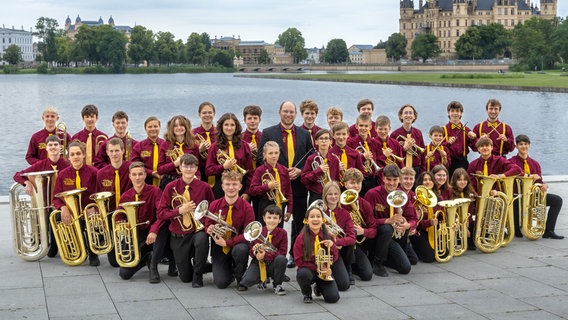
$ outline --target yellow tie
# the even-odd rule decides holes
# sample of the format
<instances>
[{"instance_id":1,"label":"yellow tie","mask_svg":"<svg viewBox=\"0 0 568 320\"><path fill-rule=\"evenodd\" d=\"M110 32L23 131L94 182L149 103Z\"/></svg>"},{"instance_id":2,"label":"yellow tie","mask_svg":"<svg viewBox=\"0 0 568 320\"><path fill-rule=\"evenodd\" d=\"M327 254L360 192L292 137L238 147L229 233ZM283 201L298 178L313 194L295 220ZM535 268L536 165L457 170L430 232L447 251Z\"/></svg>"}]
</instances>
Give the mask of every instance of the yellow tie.
<instances>
[{"instance_id":1,"label":"yellow tie","mask_svg":"<svg viewBox=\"0 0 568 320\"><path fill-rule=\"evenodd\" d=\"M331 211L331 218L334 223L338 222L336 221L336 217L334 211Z\"/></svg>"},{"instance_id":2,"label":"yellow tie","mask_svg":"<svg viewBox=\"0 0 568 320\"><path fill-rule=\"evenodd\" d=\"M189 189L189 185L186 185L185 188L183 195L183 198L186 200L184 201L190 202L191 199ZM189 214L183 214L182 218L183 224L184 226L188 226L192 223L190 219Z\"/></svg>"},{"instance_id":3,"label":"yellow tie","mask_svg":"<svg viewBox=\"0 0 568 320\"><path fill-rule=\"evenodd\" d=\"M135 201L139 201L139 194L135 194Z\"/></svg>"},{"instance_id":4,"label":"yellow tie","mask_svg":"<svg viewBox=\"0 0 568 320\"><path fill-rule=\"evenodd\" d=\"M81 179L79 174L79 170L76 170L76 178L75 180L76 188L79 189L81 188Z\"/></svg>"},{"instance_id":5,"label":"yellow tie","mask_svg":"<svg viewBox=\"0 0 568 320\"><path fill-rule=\"evenodd\" d=\"M489 175L488 172L488 168L487 161L484 161L483 174L484 176L488 176Z\"/></svg>"},{"instance_id":6,"label":"yellow tie","mask_svg":"<svg viewBox=\"0 0 568 320\"><path fill-rule=\"evenodd\" d=\"M362 142L364 143L365 150L368 152L370 151L369 146L367 142L367 141Z\"/></svg>"},{"instance_id":7,"label":"yellow tie","mask_svg":"<svg viewBox=\"0 0 568 320\"><path fill-rule=\"evenodd\" d=\"M181 154L185 153L183 149L184 142L183 144L183 142L181 143L176 141L177 146L178 144L179 149L181 152Z\"/></svg>"},{"instance_id":8,"label":"yellow tie","mask_svg":"<svg viewBox=\"0 0 568 320\"><path fill-rule=\"evenodd\" d=\"M255 134L252 134L251 138L251 142L256 146L258 146L258 143L257 145ZM256 159L252 159L252 165L253 169L256 169Z\"/></svg>"},{"instance_id":9,"label":"yellow tie","mask_svg":"<svg viewBox=\"0 0 568 320\"><path fill-rule=\"evenodd\" d=\"M314 242L314 256L317 255L320 248L320 244L319 235L316 235Z\"/></svg>"},{"instance_id":10,"label":"yellow tie","mask_svg":"<svg viewBox=\"0 0 568 320\"><path fill-rule=\"evenodd\" d=\"M117 207L119 206L121 193L120 192L120 180L119 171L117 170L115 170L115 182L114 180L115 188L115 202Z\"/></svg>"},{"instance_id":11,"label":"yellow tie","mask_svg":"<svg viewBox=\"0 0 568 320\"><path fill-rule=\"evenodd\" d=\"M280 196L280 192L275 192L276 196L275 203L281 210L282 208L282 200ZM277 167L273 168L274 172L274 177L275 179L278 183L280 186L280 178L279 173Z\"/></svg>"},{"instance_id":12,"label":"yellow tie","mask_svg":"<svg viewBox=\"0 0 568 320\"><path fill-rule=\"evenodd\" d=\"M295 153L294 148L294 143L293 139L292 130L291 129L289 130L285 130L287 133L287 150L288 162L288 166L290 169L293 165Z\"/></svg>"},{"instance_id":13,"label":"yellow tie","mask_svg":"<svg viewBox=\"0 0 568 320\"><path fill-rule=\"evenodd\" d=\"M348 161L345 149L342 149L341 160L341 161L344 165L345 170L349 169L348 168Z\"/></svg>"},{"instance_id":14,"label":"yellow tie","mask_svg":"<svg viewBox=\"0 0 568 320\"><path fill-rule=\"evenodd\" d=\"M453 129L459 129L457 130L461 129L461 124L452 124L451 127Z\"/></svg>"},{"instance_id":15,"label":"yellow tie","mask_svg":"<svg viewBox=\"0 0 568 320\"><path fill-rule=\"evenodd\" d=\"M211 188L215 185L215 176L208 176L208 184L209 184ZM210 132L207 131L205 132L206 136L206 140L211 143Z\"/></svg>"},{"instance_id":16,"label":"yellow tie","mask_svg":"<svg viewBox=\"0 0 568 320\"><path fill-rule=\"evenodd\" d=\"M232 225L232 212L233 206L231 205L229 205L229 210L228 208L227 215L225 221L227 224ZM230 247L226 246L222 248L225 255L226 255L229 253L230 249ZM229 239L231 235L231 233L229 230L225 235L225 240Z\"/></svg>"},{"instance_id":17,"label":"yellow tie","mask_svg":"<svg viewBox=\"0 0 568 320\"><path fill-rule=\"evenodd\" d=\"M50 185L51 189L49 190L54 190L55 185L58 175L57 165L51 164L53 171L55 171L51 179ZM48 199L52 200L53 198L53 193L49 195L50 198Z\"/></svg>"},{"instance_id":18,"label":"yellow tie","mask_svg":"<svg viewBox=\"0 0 568 320\"><path fill-rule=\"evenodd\" d=\"M264 283L266 281L267 275L266 269L266 265L264 261L259 260L259 261L260 281ZM268 234L267 239L270 244L272 241L272 235L270 234Z\"/></svg>"},{"instance_id":19,"label":"yellow tie","mask_svg":"<svg viewBox=\"0 0 568 320\"><path fill-rule=\"evenodd\" d=\"M413 157L411 153L407 151L406 153L405 162L405 167L407 167L411 168L413 163ZM412 136L409 134L407 134L407 138L411 138Z\"/></svg>"},{"instance_id":20,"label":"yellow tie","mask_svg":"<svg viewBox=\"0 0 568 320\"><path fill-rule=\"evenodd\" d=\"M383 142L383 149L389 148L388 147L386 142L387 141Z\"/></svg>"},{"instance_id":21,"label":"yellow tie","mask_svg":"<svg viewBox=\"0 0 568 320\"><path fill-rule=\"evenodd\" d=\"M524 172L525 174L529 174L531 173L530 171L530 167L526 159L524 161Z\"/></svg>"},{"instance_id":22,"label":"yellow tie","mask_svg":"<svg viewBox=\"0 0 568 320\"><path fill-rule=\"evenodd\" d=\"M157 142L154 142L153 145L153 157L152 168L153 172L157 172L159 153L158 146ZM153 178L153 185L155 186L159 186L159 179L157 178Z\"/></svg>"},{"instance_id":23,"label":"yellow tie","mask_svg":"<svg viewBox=\"0 0 568 320\"><path fill-rule=\"evenodd\" d=\"M86 143L86 164L88 165L92 165L93 161L92 148L93 150L92 139L92 132L89 132L88 137Z\"/></svg>"},{"instance_id":24,"label":"yellow tie","mask_svg":"<svg viewBox=\"0 0 568 320\"><path fill-rule=\"evenodd\" d=\"M228 141L228 148L229 156L231 159L235 159L235 156L234 149L232 141ZM236 166L231 170L236 171L237 171Z\"/></svg>"}]
</instances>

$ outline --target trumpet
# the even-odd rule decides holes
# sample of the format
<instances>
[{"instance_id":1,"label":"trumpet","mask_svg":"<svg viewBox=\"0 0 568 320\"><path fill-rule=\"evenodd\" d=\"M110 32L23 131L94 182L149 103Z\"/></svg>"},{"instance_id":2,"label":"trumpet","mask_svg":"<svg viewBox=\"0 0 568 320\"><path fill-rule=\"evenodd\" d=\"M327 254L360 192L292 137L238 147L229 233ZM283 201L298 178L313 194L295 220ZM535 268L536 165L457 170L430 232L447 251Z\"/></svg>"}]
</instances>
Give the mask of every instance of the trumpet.
<instances>
[{"instance_id":1,"label":"trumpet","mask_svg":"<svg viewBox=\"0 0 568 320\"><path fill-rule=\"evenodd\" d=\"M113 213L112 218L113 235L116 260L120 267L127 268L132 268L138 265L140 261L140 253L138 243L137 225L149 224L151 221L146 221L141 223L137 223L137 208L146 202L144 201L133 201L119 204L124 209L118 209ZM126 215L126 221L117 221L118 214L122 214Z\"/></svg>"},{"instance_id":2,"label":"trumpet","mask_svg":"<svg viewBox=\"0 0 568 320\"><path fill-rule=\"evenodd\" d=\"M204 216L216 222L213 229L213 236L217 238L224 237L226 233L230 232L238 236L238 231L236 228L229 224L221 218L221 212L219 212L219 215L215 215L208 210L209 204L207 200L202 200L197 206L194 212L194 216L196 220L201 220Z\"/></svg>"},{"instance_id":3,"label":"trumpet","mask_svg":"<svg viewBox=\"0 0 568 320\"><path fill-rule=\"evenodd\" d=\"M327 273L330 273L331 266L333 262L333 256L330 252L330 248L324 245L319 247L318 251L314 253L315 257L315 262L317 270L318 276L321 280L328 281L333 281L334 279L332 275Z\"/></svg>"},{"instance_id":4,"label":"trumpet","mask_svg":"<svg viewBox=\"0 0 568 320\"><path fill-rule=\"evenodd\" d=\"M55 134L59 139L62 147L61 149L61 153L64 158L68 157L67 151L68 153L67 146L67 128L66 123L62 122L57 123L55 133Z\"/></svg>"},{"instance_id":5,"label":"trumpet","mask_svg":"<svg viewBox=\"0 0 568 320\"><path fill-rule=\"evenodd\" d=\"M311 165L313 171L314 171L322 165L325 164L325 159L318 153L319 154L315 156ZM322 186L323 187L324 187L326 183L332 181L329 170L329 168L318 180Z\"/></svg>"},{"instance_id":6,"label":"trumpet","mask_svg":"<svg viewBox=\"0 0 568 320\"><path fill-rule=\"evenodd\" d=\"M365 168L367 172L377 172L381 170L381 168L372 158L369 160L365 160L364 164L364 168ZM363 154L367 152L367 151L364 146L360 143L359 142L359 146L356 147L356 149L359 153Z\"/></svg>"},{"instance_id":7,"label":"trumpet","mask_svg":"<svg viewBox=\"0 0 568 320\"><path fill-rule=\"evenodd\" d=\"M418 152L419 153L421 154L425 152L425 148L423 148L415 144L415 142L413 142L412 145L412 147L405 152L412 154L414 156L418 156ZM404 142L410 139L402 135L398 135L396 139L400 141L401 146L404 145Z\"/></svg>"},{"instance_id":8,"label":"trumpet","mask_svg":"<svg viewBox=\"0 0 568 320\"><path fill-rule=\"evenodd\" d=\"M400 208L406 204L408 200L408 196L407 195L404 191L400 190L394 190L387 195L387 201L388 205L394 208ZM400 232L395 230L394 235L395 239L400 239L404 235L404 231ZM401 214L402 218L402 223L406 223L406 218L404 218ZM395 223L394 225L395 229L399 224L400 223Z\"/></svg>"},{"instance_id":9,"label":"trumpet","mask_svg":"<svg viewBox=\"0 0 568 320\"><path fill-rule=\"evenodd\" d=\"M366 224L363 218L359 209L359 206L357 202L359 195L357 191L353 189L344 190L340 196L340 203L343 205L347 205L351 206L350 214L353 224L365 228ZM367 238L362 236L364 237L360 240L355 241L359 244L361 243Z\"/></svg>"},{"instance_id":10,"label":"trumpet","mask_svg":"<svg viewBox=\"0 0 568 320\"><path fill-rule=\"evenodd\" d=\"M269 200L274 201L279 205L279 203L281 207L281 203L286 203L288 200L282 192L281 189L281 185L279 184L277 188L272 190L267 191L267 195ZM268 184L276 180L273 175L268 171L270 170L266 170L266 172L261 176L262 184Z\"/></svg>"},{"instance_id":11,"label":"trumpet","mask_svg":"<svg viewBox=\"0 0 568 320\"><path fill-rule=\"evenodd\" d=\"M198 133L194 133L194 135L200 144L207 141L202 135ZM208 149L207 149L201 152L200 151L200 155L202 159L207 159L208 155Z\"/></svg>"},{"instance_id":12,"label":"trumpet","mask_svg":"<svg viewBox=\"0 0 568 320\"><path fill-rule=\"evenodd\" d=\"M266 237L262 236L262 224L257 221L253 221L246 226L243 233L244 236L247 241L251 242L257 239L261 240L261 249L267 252L275 253L279 250L271 243L270 243Z\"/></svg>"},{"instance_id":13,"label":"trumpet","mask_svg":"<svg viewBox=\"0 0 568 320\"><path fill-rule=\"evenodd\" d=\"M217 154L217 159L218 163L222 165L225 161L234 159L227 154L227 153L220 149L218 149ZM243 175L244 175L248 172L237 164L235 164L235 167L237 171L238 171Z\"/></svg>"},{"instance_id":14,"label":"trumpet","mask_svg":"<svg viewBox=\"0 0 568 320\"><path fill-rule=\"evenodd\" d=\"M194 225L195 227L195 233L204 229L204 225L200 222L201 218L196 218L194 213L189 212L176 217L181 227L182 231L186 232L191 230ZM182 206L188 202L186 198L179 194L174 186L173 193L174 191L170 204L172 208L178 208Z\"/></svg>"},{"instance_id":15,"label":"trumpet","mask_svg":"<svg viewBox=\"0 0 568 320\"><path fill-rule=\"evenodd\" d=\"M92 252L98 255L106 254L112 250L113 244L109 225L107 209L109 199L113 194L112 192L105 191L101 192L95 193L89 197L96 203L91 203L86 206L83 211L86 225L86 229L90 248ZM95 208L96 213L92 214L88 214L88 208Z\"/></svg>"}]
</instances>

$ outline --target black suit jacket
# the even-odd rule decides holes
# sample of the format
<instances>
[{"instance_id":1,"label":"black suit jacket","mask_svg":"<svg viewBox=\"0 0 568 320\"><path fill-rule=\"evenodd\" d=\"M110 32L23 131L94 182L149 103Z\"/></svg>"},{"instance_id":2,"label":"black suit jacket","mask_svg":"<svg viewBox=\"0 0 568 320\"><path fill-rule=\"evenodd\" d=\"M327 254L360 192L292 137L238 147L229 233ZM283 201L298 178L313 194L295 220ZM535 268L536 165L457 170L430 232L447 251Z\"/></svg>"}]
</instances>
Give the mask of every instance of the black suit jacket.
<instances>
[{"instance_id":1,"label":"black suit jacket","mask_svg":"<svg viewBox=\"0 0 568 320\"><path fill-rule=\"evenodd\" d=\"M264 163L263 156L263 152L264 144L268 141L275 141L280 146L280 156L278 162L284 166L288 167L287 147L284 143L282 136L281 128L279 124L263 129L262 137L258 149L256 162L258 167ZM298 126L294 125L296 142L295 147L295 153L293 166L300 169L303 169L306 160L309 154L313 153L314 148L312 144L310 135L308 131Z\"/></svg>"}]
</instances>

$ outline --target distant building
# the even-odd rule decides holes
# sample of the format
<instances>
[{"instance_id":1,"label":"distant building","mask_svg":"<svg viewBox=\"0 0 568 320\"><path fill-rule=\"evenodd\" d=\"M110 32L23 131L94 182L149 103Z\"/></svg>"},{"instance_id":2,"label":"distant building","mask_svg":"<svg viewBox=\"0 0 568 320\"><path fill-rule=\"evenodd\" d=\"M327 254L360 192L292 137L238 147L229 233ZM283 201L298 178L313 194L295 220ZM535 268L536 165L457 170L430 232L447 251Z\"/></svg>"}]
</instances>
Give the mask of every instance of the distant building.
<instances>
[{"instance_id":1,"label":"distant building","mask_svg":"<svg viewBox=\"0 0 568 320\"><path fill-rule=\"evenodd\" d=\"M0 30L0 37L1 49L0 53L3 55L5 51L10 45L14 44L20 47L22 54L22 58L24 62L31 62L35 61L35 56L34 49L32 31L25 31L22 25L21 29L16 29L13 27L10 29L3 26Z\"/></svg>"},{"instance_id":2,"label":"distant building","mask_svg":"<svg viewBox=\"0 0 568 320\"><path fill-rule=\"evenodd\" d=\"M75 20L75 24L71 24L71 20L68 16L65 22L65 26L64 30L68 38L74 39L78 31L80 26L95 26L104 25L104 22L101 16L98 20L82 20L79 15ZM118 31L126 35L129 40L132 28L129 26L116 25L112 16L110 17L107 24L112 26L114 30Z\"/></svg>"},{"instance_id":3,"label":"distant building","mask_svg":"<svg viewBox=\"0 0 568 320\"><path fill-rule=\"evenodd\" d=\"M301 62L303 64L319 64L320 62L320 56L322 53L324 49L323 47L320 49L316 47L312 48L310 48L306 49L308 54L307 59Z\"/></svg>"},{"instance_id":4,"label":"distant building","mask_svg":"<svg viewBox=\"0 0 568 320\"><path fill-rule=\"evenodd\" d=\"M358 44L360 45L352 45L352 46L348 48L349 55L349 59L350 63L357 64L363 64L363 50L368 50L373 49L373 45L362 45Z\"/></svg>"},{"instance_id":5,"label":"distant building","mask_svg":"<svg viewBox=\"0 0 568 320\"><path fill-rule=\"evenodd\" d=\"M386 64L388 61L386 54L386 50L384 49L363 49L362 52L362 64Z\"/></svg>"},{"instance_id":6,"label":"distant building","mask_svg":"<svg viewBox=\"0 0 568 320\"><path fill-rule=\"evenodd\" d=\"M420 0L416 9L413 0L400 0L400 7L399 31L407 40L407 52L411 53L411 46L415 37L420 34L431 34L437 37L442 56L452 59L455 55L455 44L459 37L465 33L470 26L488 25L494 23L501 24L507 29L513 29L517 24L521 24L534 17L539 17L545 19L554 19L557 15L557 0L540 0L540 9L528 0L433 0L427 1Z\"/></svg>"},{"instance_id":7,"label":"distant building","mask_svg":"<svg viewBox=\"0 0 568 320\"><path fill-rule=\"evenodd\" d=\"M240 57L236 57L235 64L244 65L258 64L258 59L263 49L267 51L269 57L272 64L292 64L292 57L288 52L287 54L282 46L267 43L261 40L259 41L242 41L239 35L237 39L233 36L231 37L222 37L218 39L216 37L212 41L212 47L222 50L232 50L239 53Z\"/></svg>"}]
</instances>

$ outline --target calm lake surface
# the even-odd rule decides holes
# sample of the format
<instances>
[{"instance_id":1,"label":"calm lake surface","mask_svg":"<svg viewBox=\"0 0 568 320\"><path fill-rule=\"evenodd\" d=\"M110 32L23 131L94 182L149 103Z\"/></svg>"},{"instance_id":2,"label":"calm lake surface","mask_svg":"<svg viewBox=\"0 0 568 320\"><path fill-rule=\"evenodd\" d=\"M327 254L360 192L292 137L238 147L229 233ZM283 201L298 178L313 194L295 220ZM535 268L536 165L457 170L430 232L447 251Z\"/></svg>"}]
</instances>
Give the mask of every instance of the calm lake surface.
<instances>
[{"instance_id":1,"label":"calm lake surface","mask_svg":"<svg viewBox=\"0 0 568 320\"><path fill-rule=\"evenodd\" d=\"M431 125L447 123L446 105L453 100L461 101L465 109L463 121L470 127L486 119L485 104L489 98L498 98L504 107L499 118L512 127L515 135L522 133L529 135L532 141L531 155L540 161L544 174L568 174L565 161L568 157L565 134L568 117L565 107L568 98L568 94L406 86L240 78L235 77L231 74L176 74L154 75L0 75L0 117L2 129L1 143L0 194L7 195L13 173L29 166L24 158L31 135L43 127L40 114L46 106L53 105L59 110L60 120L65 122L71 135L82 129L80 111L85 104L95 104L100 109L98 129L112 135L111 116L117 109L127 112L130 118L129 126L132 136L138 140L145 138L143 123L148 116L155 115L162 121L162 135L166 121L173 115L184 114L190 118L194 126L199 123L197 107L202 101L211 101L217 108L217 117L226 112L232 112L242 119L242 108L249 104L257 104L263 108L261 127L271 126L279 121L277 113L280 103L285 100L292 100L298 105L303 99L314 99L321 109L316 124L326 127L325 112L329 106L337 106L343 108L345 121L352 124L357 116L356 103L363 98L370 98L376 103L373 118L382 114L390 117L393 129L400 126L397 116L398 109L405 104L414 104L419 114L415 126L423 131L426 141ZM295 122L301 125L303 119L298 115Z\"/></svg>"}]
</instances>

